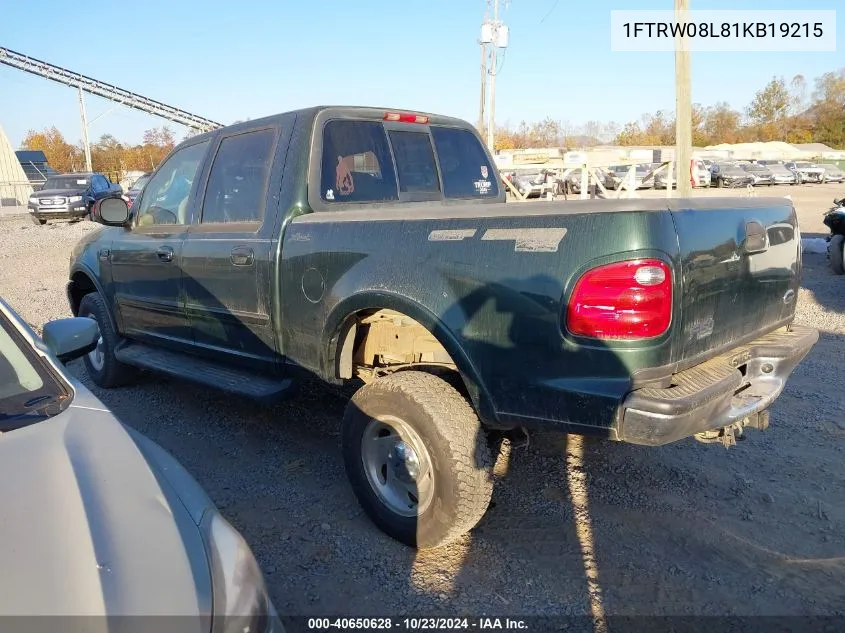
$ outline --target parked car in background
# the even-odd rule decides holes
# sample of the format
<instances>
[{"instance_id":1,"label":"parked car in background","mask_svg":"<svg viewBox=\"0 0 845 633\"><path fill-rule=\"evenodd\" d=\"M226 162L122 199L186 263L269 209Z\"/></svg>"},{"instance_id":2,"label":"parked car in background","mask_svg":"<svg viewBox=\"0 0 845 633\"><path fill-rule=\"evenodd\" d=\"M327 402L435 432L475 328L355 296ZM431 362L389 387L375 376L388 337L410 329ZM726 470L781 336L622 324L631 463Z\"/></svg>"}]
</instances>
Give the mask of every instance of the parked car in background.
<instances>
[{"instance_id":1,"label":"parked car in background","mask_svg":"<svg viewBox=\"0 0 845 633\"><path fill-rule=\"evenodd\" d=\"M707 188L711 186L712 182L712 176L709 167L704 160L694 160L692 172L695 174L696 180L695 187L700 187Z\"/></svg>"},{"instance_id":2,"label":"parked car in background","mask_svg":"<svg viewBox=\"0 0 845 633\"><path fill-rule=\"evenodd\" d=\"M28 205L29 212L35 222L43 225L50 219L79 220L88 215L95 201L124 194L120 185L113 183L102 173L86 173L61 174L48 178L41 189L37 191L29 198Z\"/></svg>"},{"instance_id":3,"label":"parked car in background","mask_svg":"<svg viewBox=\"0 0 845 633\"><path fill-rule=\"evenodd\" d=\"M609 167L605 173L605 181L604 186L609 189L617 189L621 187L623 182L627 183L632 165L618 165ZM652 170L651 164L639 164L635 166L635 189L641 189L652 188L654 185L653 177L646 181L645 178Z\"/></svg>"},{"instance_id":4,"label":"parked car in background","mask_svg":"<svg viewBox=\"0 0 845 633\"><path fill-rule=\"evenodd\" d=\"M776 160L758 160L756 163L763 166L771 172L774 180L774 184L786 184L793 185L798 184L799 180L797 174L785 166L784 161Z\"/></svg>"},{"instance_id":5,"label":"parked car in background","mask_svg":"<svg viewBox=\"0 0 845 633\"><path fill-rule=\"evenodd\" d=\"M566 188L568 192L575 194L580 194L582 185L582 168L577 168L571 170L562 183ZM605 186L608 178L606 170L600 167L593 167L592 169L596 174L602 185ZM595 186L595 177L589 175L589 187ZM598 188L595 189L598 193Z\"/></svg>"},{"instance_id":6,"label":"parked car in background","mask_svg":"<svg viewBox=\"0 0 845 633\"><path fill-rule=\"evenodd\" d=\"M0 615L65 616L181 616L189 630L214 632L252 631L266 633L282 631L260 569L247 543L220 513L194 478L166 451L146 437L121 423L102 403L64 368L63 363L82 356L102 365L104 337L92 315L106 309L89 296L83 316L48 322L40 337L0 298L0 479L0 503L3 509L0 534L4 546L0 551Z\"/></svg>"},{"instance_id":7,"label":"parked car in background","mask_svg":"<svg viewBox=\"0 0 845 633\"><path fill-rule=\"evenodd\" d=\"M547 177L546 170L534 168L534 169L513 170L510 180L521 194L527 198L533 198L544 197L548 192L556 193L557 186L553 179Z\"/></svg>"},{"instance_id":8,"label":"parked car in background","mask_svg":"<svg viewBox=\"0 0 845 633\"><path fill-rule=\"evenodd\" d=\"M836 165L824 163L817 165L825 170L822 176L822 182L841 183L845 180L845 172Z\"/></svg>"},{"instance_id":9,"label":"parked car in background","mask_svg":"<svg viewBox=\"0 0 845 633\"><path fill-rule=\"evenodd\" d=\"M711 171L712 184L716 187L730 187L745 186L753 183L753 177L738 165L730 162L717 162L712 166Z\"/></svg>"},{"instance_id":10,"label":"parked car in background","mask_svg":"<svg viewBox=\"0 0 845 633\"><path fill-rule=\"evenodd\" d=\"M739 163L739 167L742 169L752 177L752 184L755 186L762 186L760 185L772 186L775 182L773 173L765 165L743 161Z\"/></svg>"},{"instance_id":11,"label":"parked car in background","mask_svg":"<svg viewBox=\"0 0 845 633\"><path fill-rule=\"evenodd\" d=\"M822 178L825 170L817 165L807 161L792 161L785 163L786 167L796 173L800 183L807 182L822 182Z\"/></svg>"},{"instance_id":12,"label":"parked car in background","mask_svg":"<svg viewBox=\"0 0 845 633\"><path fill-rule=\"evenodd\" d=\"M145 173L138 178L126 192L126 196L128 200L128 204L130 208L142 190L144 186L149 180L152 174L150 173Z\"/></svg>"}]
</instances>

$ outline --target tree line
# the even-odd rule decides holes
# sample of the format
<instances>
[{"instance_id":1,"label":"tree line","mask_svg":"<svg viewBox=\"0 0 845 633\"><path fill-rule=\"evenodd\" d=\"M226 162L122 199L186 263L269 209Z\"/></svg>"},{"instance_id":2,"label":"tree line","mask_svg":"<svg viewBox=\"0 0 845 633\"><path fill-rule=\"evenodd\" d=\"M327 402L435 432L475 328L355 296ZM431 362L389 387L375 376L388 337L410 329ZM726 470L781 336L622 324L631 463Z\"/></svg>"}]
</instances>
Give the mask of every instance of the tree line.
<instances>
[{"instance_id":1,"label":"tree line","mask_svg":"<svg viewBox=\"0 0 845 633\"><path fill-rule=\"evenodd\" d=\"M140 144L133 145L120 142L112 134L104 134L90 146L92 167L94 171L110 173L125 173L129 171L152 171L167 154L172 150L176 143L174 133L166 126L145 131ZM22 149L43 151L50 165L60 173L85 171L85 159L83 143L70 144L55 126L41 131L29 130L21 145Z\"/></svg>"},{"instance_id":2,"label":"tree line","mask_svg":"<svg viewBox=\"0 0 845 633\"><path fill-rule=\"evenodd\" d=\"M782 77L774 77L756 93L750 104L742 111L731 108L725 101L708 106L694 103L692 113L693 145L700 147L718 144L780 140L790 143L823 143L834 148L845 147L845 67L838 71L826 73L814 79L811 91L805 76L797 75L788 81ZM673 112L660 110L622 125L615 122L603 123L594 120L578 126L548 117L536 123L521 122L517 127L506 125L497 130L496 149L513 149L539 147L558 147L579 148L611 143L619 145L673 145L675 141L675 118Z\"/></svg>"},{"instance_id":3,"label":"tree line","mask_svg":"<svg viewBox=\"0 0 845 633\"><path fill-rule=\"evenodd\" d=\"M798 75L789 80L776 76L761 88L743 111L735 110L725 101L708 106L694 104L692 114L693 144L699 147L716 144L779 140L791 143L823 143L835 148L845 147L845 67L835 72L828 72L814 79L811 91L804 76ZM589 121L580 126L549 117L534 123L521 122L516 128L508 124L497 130L496 149L512 149L544 147L584 148L601 144L634 145L673 145L675 141L675 121L673 112L659 110L622 125L616 122ZM120 143L112 134L103 134L91 147L92 169L103 172L152 171L175 145L174 133L166 126L145 131L141 144ZM41 131L30 130L22 143L22 149L43 150L50 164L59 172L82 171L86 165L82 143L69 143L55 126Z\"/></svg>"}]
</instances>

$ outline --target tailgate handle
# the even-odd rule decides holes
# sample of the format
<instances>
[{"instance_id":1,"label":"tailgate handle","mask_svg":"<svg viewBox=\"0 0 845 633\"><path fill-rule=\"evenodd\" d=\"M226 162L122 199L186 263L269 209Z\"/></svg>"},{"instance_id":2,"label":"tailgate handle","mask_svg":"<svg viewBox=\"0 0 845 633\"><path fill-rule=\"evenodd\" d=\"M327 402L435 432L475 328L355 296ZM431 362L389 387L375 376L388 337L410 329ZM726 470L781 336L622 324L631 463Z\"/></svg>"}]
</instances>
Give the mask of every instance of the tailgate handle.
<instances>
[{"instance_id":1,"label":"tailgate handle","mask_svg":"<svg viewBox=\"0 0 845 633\"><path fill-rule=\"evenodd\" d=\"M744 249L746 253L758 253L766 250L768 246L766 229L758 222L752 221L746 223L745 229L746 235Z\"/></svg>"}]
</instances>

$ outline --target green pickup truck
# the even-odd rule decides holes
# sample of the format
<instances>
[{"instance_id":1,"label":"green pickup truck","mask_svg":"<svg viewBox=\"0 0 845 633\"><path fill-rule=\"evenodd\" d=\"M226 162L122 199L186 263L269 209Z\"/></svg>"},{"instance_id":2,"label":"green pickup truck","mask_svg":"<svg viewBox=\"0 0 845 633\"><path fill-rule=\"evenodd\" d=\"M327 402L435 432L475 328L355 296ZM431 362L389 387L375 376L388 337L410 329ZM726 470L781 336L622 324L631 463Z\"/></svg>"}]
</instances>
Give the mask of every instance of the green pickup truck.
<instances>
[{"instance_id":1,"label":"green pickup truck","mask_svg":"<svg viewBox=\"0 0 845 633\"><path fill-rule=\"evenodd\" d=\"M485 512L492 492L491 464L498 437L546 428L654 447L688 437L731 445L748 428L766 429L769 407L783 389L791 372L817 341L818 331L793 324L801 269L800 238L793 203L783 198L654 199L508 203L494 162L474 129L463 120L430 114L359 107L315 107L233 125L184 141L161 163L129 211L121 198L98 202L91 217L109 227L83 238L71 256L67 294L73 313L97 320L102 338L84 362L95 384L105 388L131 383L137 369L159 372L269 402L284 395L298 377L315 377L330 384L363 383L349 403L343 422L342 453L351 484L364 510L384 532L422 549L448 543L473 528Z\"/></svg>"}]
</instances>

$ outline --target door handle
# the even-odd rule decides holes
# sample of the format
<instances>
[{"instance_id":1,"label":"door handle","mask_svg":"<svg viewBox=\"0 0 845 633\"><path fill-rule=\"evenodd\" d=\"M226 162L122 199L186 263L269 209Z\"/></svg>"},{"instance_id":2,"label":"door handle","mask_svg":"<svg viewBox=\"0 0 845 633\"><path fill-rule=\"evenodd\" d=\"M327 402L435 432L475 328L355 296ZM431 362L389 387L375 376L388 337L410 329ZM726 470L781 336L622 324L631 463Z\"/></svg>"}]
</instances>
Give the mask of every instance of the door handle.
<instances>
[{"instance_id":1,"label":"door handle","mask_svg":"<svg viewBox=\"0 0 845 633\"><path fill-rule=\"evenodd\" d=\"M252 248L241 246L233 248L230 255L230 259L233 265L238 266L249 266L253 264L254 260L254 253Z\"/></svg>"},{"instance_id":2,"label":"door handle","mask_svg":"<svg viewBox=\"0 0 845 633\"><path fill-rule=\"evenodd\" d=\"M161 246L157 251L157 255L160 260L166 262L171 262L173 259L174 252L172 247L168 246Z\"/></svg>"}]
</instances>

